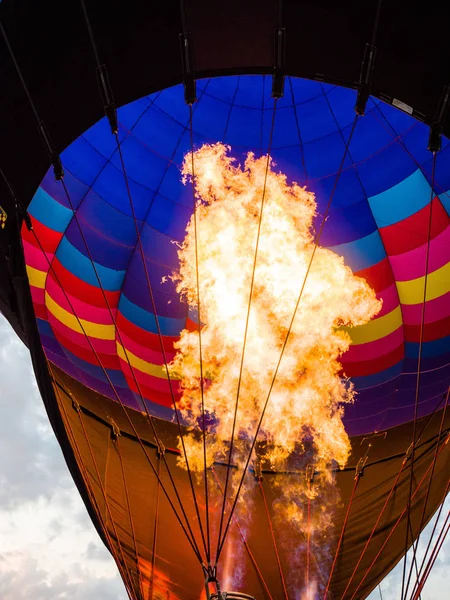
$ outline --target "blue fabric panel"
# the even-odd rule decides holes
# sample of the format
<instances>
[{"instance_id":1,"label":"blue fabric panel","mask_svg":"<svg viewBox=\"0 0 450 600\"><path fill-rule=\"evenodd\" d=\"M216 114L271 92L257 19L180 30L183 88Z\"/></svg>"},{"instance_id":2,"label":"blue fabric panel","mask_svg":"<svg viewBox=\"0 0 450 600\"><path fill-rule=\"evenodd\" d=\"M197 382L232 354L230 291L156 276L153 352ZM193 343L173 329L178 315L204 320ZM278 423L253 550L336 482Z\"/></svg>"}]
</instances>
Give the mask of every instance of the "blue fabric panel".
<instances>
[{"instance_id":1,"label":"blue fabric panel","mask_svg":"<svg viewBox=\"0 0 450 600\"><path fill-rule=\"evenodd\" d=\"M109 123L107 119L103 118L85 132L82 137L99 153L104 157L109 160L112 155L117 152L117 145L116 136L112 135ZM118 135L120 144L127 136L129 132L123 127L119 127Z\"/></svg>"},{"instance_id":2,"label":"blue fabric panel","mask_svg":"<svg viewBox=\"0 0 450 600\"><path fill-rule=\"evenodd\" d=\"M78 137L61 155L62 165L67 169L82 182L87 185L91 185L96 178L99 172L108 160L103 156L83 137Z\"/></svg>"},{"instance_id":3,"label":"blue fabric panel","mask_svg":"<svg viewBox=\"0 0 450 600\"><path fill-rule=\"evenodd\" d=\"M261 136L262 130L262 116L260 110L235 106L231 113L228 127L227 142L233 146L244 147L250 149L257 149L261 147L262 140Z\"/></svg>"},{"instance_id":4,"label":"blue fabric panel","mask_svg":"<svg viewBox=\"0 0 450 600\"><path fill-rule=\"evenodd\" d=\"M345 149L346 137L344 141L340 132L336 132L329 135L303 145L307 172L310 179L326 177L332 174L337 174L344 158L343 169L348 168L352 165L348 153L345 155Z\"/></svg>"},{"instance_id":5,"label":"blue fabric panel","mask_svg":"<svg viewBox=\"0 0 450 600\"><path fill-rule=\"evenodd\" d=\"M132 216L131 208L123 173L112 164L108 163L99 175L93 186L93 190L110 204L128 216ZM135 214L138 220L144 220L149 206L153 197L154 192L136 183L131 179L129 179L130 190Z\"/></svg>"},{"instance_id":6,"label":"blue fabric panel","mask_svg":"<svg viewBox=\"0 0 450 600\"><path fill-rule=\"evenodd\" d=\"M88 221L78 218L78 224L74 219L66 230L65 239L88 259L92 259L97 265L101 265L115 271L126 271L130 257L134 249L134 242L127 247L105 235L103 232L92 228ZM122 221L131 220L122 216Z\"/></svg>"},{"instance_id":7,"label":"blue fabric panel","mask_svg":"<svg viewBox=\"0 0 450 600\"><path fill-rule=\"evenodd\" d=\"M137 124L152 106L159 93L157 93L150 96L145 96L131 103L121 107L117 111L119 125L129 131L133 131Z\"/></svg>"},{"instance_id":8,"label":"blue fabric panel","mask_svg":"<svg viewBox=\"0 0 450 600\"><path fill-rule=\"evenodd\" d=\"M286 79L285 95L286 101L290 104L300 105L313 99L322 96L324 92L323 90L328 91L332 90L335 86L327 85L323 88L321 83L317 81L290 77Z\"/></svg>"},{"instance_id":9,"label":"blue fabric panel","mask_svg":"<svg viewBox=\"0 0 450 600\"><path fill-rule=\"evenodd\" d=\"M121 143L124 162L126 166L126 172L128 179L142 186L151 190L156 190L167 167L167 160L171 158L157 153L147 146L140 140L134 136L130 136ZM120 157L117 152L112 158L111 161L119 171L122 171Z\"/></svg>"},{"instance_id":10,"label":"blue fabric panel","mask_svg":"<svg viewBox=\"0 0 450 600\"><path fill-rule=\"evenodd\" d=\"M149 216L148 221L150 226L174 239L181 241L185 235L186 226L192 213L191 209L169 200L159 195L154 200Z\"/></svg>"},{"instance_id":11,"label":"blue fabric panel","mask_svg":"<svg viewBox=\"0 0 450 600\"><path fill-rule=\"evenodd\" d=\"M165 157L171 157L178 140L182 137L188 122L183 126L163 112L153 107L148 109L136 125L133 131L134 135L140 140L144 140L152 150ZM144 161L143 166L147 165Z\"/></svg>"},{"instance_id":12,"label":"blue fabric panel","mask_svg":"<svg viewBox=\"0 0 450 600\"><path fill-rule=\"evenodd\" d=\"M178 262L177 247L169 237L146 224L141 231L141 242L146 256L151 257L156 257L159 263L167 266L173 269L177 268Z\"/></svg>"},{"instance_id":13,"label":"blue fabric panel","mask_svg":"<svg viewBox=\"0 0 450 600\"><path fill-rule=\"evenodd\" d=\"M338 86L331 89L326 84L322 84L323 92L328 100L330 111L339 128L342 129L352 124L355 118L355 113L354 108L356 100L356 91L354 90ZM368 115L369 111L367 111L366 116Z\"/></svg>"},{"instance_id":14,"label":"blue fabric panel","mask_svg":"<svg viewBox=\"0 0 450 600\"><path fill-rule=\"evenodd\" d=\"M308 184L308 188L316 194L316 200L318 204L318 211L323 214L331 196L333 194L330 211L330 214L337 210L341 210L344 208L349 208L353 205L357 204L364 200L367 202L367 198L361 185L357 172L355 167L342 171L336 186L336 175L332 175L323 179L312 181Z\"/></svg>"},{"instance_id":15,"label":"blue fabric panel","mask_svg":"<svg viewBox=\"0 0 450 600\"><path fill-rule=\"evenodd\" d=\"M393 187L411 175L417 170L417 166L399 143L392 143L381 151L375 154L369 159L363 162L358 165L358 171L362 185L368 197L376 196L388 189Z\"/></svg>"},{"instance_id":16,"label":"blue fabric panel","mask_svg":"<svg viewBox=\"0 0 450 600\"><path fill-rule=\"evenodd\" d=\"M324 227L320 242L323 246L335 246L341 244L348 243L359 239L363 239L375 231L377 227L366 198L359 203L337 210L331 211Z\"/></svg>"},{"instance_id":17,"label":"blue fabric panel","mask_svg":"<svg viewBox=\"0 0 450 600\"><path fill-rule=\"evenodd\" d=\"M392 134L384 128L379 126L379 123L373 110L372 112L367 112L364 117L358 119L355 128L349 148L350 155L355 163L359 163L367 160L393 142ZM348 129L348 125L344 130Z\"/></svg>"},{"instance_id":18,"label":"blue fabric panel","mask_svg":"<svg viewBox=\"0 0 450 600\"><path fill-rule=\"evenodd\" d=\"M193 204L192 189L190 184L184 185L182 182L182 178L180 170L180 166L172 163L169 167L159 189L159 195L166 198L177 202L177 203L189 208L192 211ZM190 144L188 146L190 149Z\"/></svg>"},{"instance_id":19,"label":"blue fabric panel","mask_svg":"<svg viewBox=\"0 0 450 600\"><path fill-rule=\"evenodd\" d=\"M125 247L125 252L127 246L134 246L136 242L136 229L134 220L131 216L125 215L119 210L100 197L91 189L77 212L77 217L82 227L87 226L96 231L99 236L108 238L108 239ZM138 225L142 227L142 222L138 221Z\"/></svg>"}]
</instances>

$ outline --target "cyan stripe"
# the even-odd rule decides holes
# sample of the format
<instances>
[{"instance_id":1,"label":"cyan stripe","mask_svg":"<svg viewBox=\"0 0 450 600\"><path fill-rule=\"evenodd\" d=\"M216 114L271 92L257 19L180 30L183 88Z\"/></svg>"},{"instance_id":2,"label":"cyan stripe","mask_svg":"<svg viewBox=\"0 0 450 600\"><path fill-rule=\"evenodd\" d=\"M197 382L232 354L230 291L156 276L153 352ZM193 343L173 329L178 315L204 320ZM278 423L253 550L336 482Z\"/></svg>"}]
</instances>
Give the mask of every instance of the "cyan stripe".
<instances>
[{"instance_id":1,"label":"cyan stripe","mask_svg":"<svg viewBox=\"0 0 450 600\"><path fill-rule=\"evenodd\" d=\"M420 210L430 202L430 185L419 168L411 175L395 186L377 195L368 198L375 220L380 228L400 222Z\"/></svg>"},{"instance_id":2,"label":"cyan stripe","mask_svg":"<svg viewBox=\"0 0 450 600\"><path fill-rule=\"evenodd\" d=\"M67 270L80 279L85 282L96 287L100 288L96 274L97 273L103 288L108 291L120 291L126 271L117 271L95 263L95 271L90 259L83 254L77 249L64 237L59 245L56 256Z\"/></svg>"},{"instance_id":3,"label":"cyan stripe","mask_svg":"<svg viewBox=\"0 0 450 600\"><path fill-rule=\"evenodd\" d=\"M29 207L30 214L40 222L52 230L63 233L67 227L73 215L72 210L63 206L51 196L41 187L39 187L34 195Z\"/></svg>"},{"instance_id":4,"label":"cyan stripe","mask_svg":"<svg viewBox=\"0 0 450 600\"><path fill-rule=\"evenodd\" d=\"M119 303L119 310L123 315L123 316L136 325L147 331L158 334L158 329L156 324L156 320L153 314L130 302L126 296L122 293ZM162 335L169 336L178 336L185 325L185 319L175 319L167 317L158 316L158 322Z\"/></svg>"},{"instance_id":5,"label":"cyan stripe","mask_svg":"<svg viewBox=\"0 0 450 600\"><path fill-rule=\"evenodd\" d=\"M337 254L344 257L345 263L355 272L359 271L372 266L382 261L386 256L385 250L378 231L377 230L365 237L351 242L330 247L330 249Z\"/></svg>"}]
</instances>

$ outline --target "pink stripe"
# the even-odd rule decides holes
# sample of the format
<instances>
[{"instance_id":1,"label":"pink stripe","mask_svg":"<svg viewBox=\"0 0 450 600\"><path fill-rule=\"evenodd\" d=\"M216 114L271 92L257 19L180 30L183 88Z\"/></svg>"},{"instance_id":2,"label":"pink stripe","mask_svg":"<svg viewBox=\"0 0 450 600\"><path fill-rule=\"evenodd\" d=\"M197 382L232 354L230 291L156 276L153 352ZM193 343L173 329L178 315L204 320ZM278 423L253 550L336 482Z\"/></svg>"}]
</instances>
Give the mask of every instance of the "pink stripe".
<instances>
[{"instance_id":1,"label":"pink stripe","mask_svg":"<svg viewBox=\"0 0 450 600\"><path fill-rule=\"evenodd\" d=\"M425 275L425 271L427 244L421 246L404 254L388 256L390 261L396 281L409 281L421 277ZM431 273L447 264L449 260L450 234L450 226L430 242L430 252L428 273Z\"/></svg>"},{"instance_id":2,"label":"pink stripe","mask_svg":"<svg viewBox=\"0 0 450 600\"><path fill-rule=\"evenodd\" d=\"M428 323L438 321L447 317L450 315L450 292L432 300L430 300L426 303L425 318L425 322ZM403 320L405 325L417 325L421 323L422 315L422 304L418 304L414 305L402 305Z\"/></svg>"},{"instance_id":3,"label":"pink stripe","mask_svg":"<svg viewBox=\"0 0 450 600\"><path fill-rule=\"evenodd\" d=\"M57 334L60 333L61 336L68 338L71 342L92 353L92 360L95 361L95 356L92 352L91 343L97 353L101 354L116 355L116 344L115 340L104 340L92 337L89 338L90 342L89 342L84 334L74 331L62 323L48 311L48 320L57 338L64 347L64 341L59 338Z\"/></svg>"},{"instance_id":4,"label":"pink stripe","mask_svg":"<svg viewBox=\"0 0 450 600\"><path fill-rule=\"evenodd\" d=\"M380 312L377 316L377 318L381 317L395 309L399 305L399 301L397 289L395 283L389 286L389 287L377 294L377 298L382 300L383 304Z\"/></svg>"},{"instance_id":5,"label":"pink stripe","mask_svg":"<svg viewBox=\"0 0 450 600\"><path fill-rule=\"evenodd\" d=\"M375 359L392 351L402 344L404 340L403 327L401 326L394 331L383 338L364 344L352 345L347 352L343 355L342 362L345 364L351 362L361 362Z\"/></svg>"},{"instance_id":6,"label":"pink stripe","mask_svg":"<svg viewBox=\"0 0 450 600\"><path fill-rule=\"evenodd\" d=\"M54 255L49 253L45 255L40 248L37 248L28 242L24 240L23 241L24 252L25 256L27 265L34 268L44 272L48 272L49 268L48 259L51 263Z\"/></svg>"},{"instance_id":7,"label":"pink stripe","mask_svg":"<svg viewBox=\"0 0 450 600\"><path fill-rule=\"evenodd\" d=\"M137 368L133 366L133 372L138 382L144 386L154 390L168 394L170 394L170 387L167 378L160 378L144 373ZM124 359L119 358L123 372L126 378L134 382L128 363ZM179 382L175 380L171 380L173 392L178 394L179 390Z\"/></svg>"},{"instance_id":8,"label":"pink stripe","mask_svg":"<svg viewBox=\"0 0 450 600\"><path fill-rule=\"evenodd\" d=\"M119 336L115 336L119 342L122 341L125 348L138 357L149 363L157 365L164 365L164 358L161 352L150 349L152 348L145 347L137 343L120 330L120 339ZM166 358L169 363L173 358L176 352L166 352Z\"/></svg>"},{"instance_id":9,"label":"pink stripe","mask_svg":"<svg viewBox=\"0 0 450 600\"><path fill-rule=\"evenodd\" d=\"M114 325L105 302L105 308L100 308L86 303L75 297L63 292L61 288L52 275L51 273L47 279L46 289L54 301L71 314L75 311L76 316L87 321L97 324L106 325ZM113 317L115 314L115 309L112 310ZM66 294L71 303L67 301ZM71 308L70 303L74 309Z\"/></svg>"}]
</instances>

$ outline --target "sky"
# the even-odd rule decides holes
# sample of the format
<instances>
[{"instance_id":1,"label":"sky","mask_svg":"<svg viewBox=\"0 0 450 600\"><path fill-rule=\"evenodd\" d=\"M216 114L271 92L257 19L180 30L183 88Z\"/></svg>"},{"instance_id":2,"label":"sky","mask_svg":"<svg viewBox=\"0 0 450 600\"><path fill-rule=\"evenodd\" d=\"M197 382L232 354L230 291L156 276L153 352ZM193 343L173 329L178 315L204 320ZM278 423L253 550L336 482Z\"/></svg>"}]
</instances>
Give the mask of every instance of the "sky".
<instances>
[{"instance_id":1,"label":"sky","mask_svg":"<svg viewBox=\"0 0 450 600\"><path fill-rule=\"evenodd\" d=\"M48 420L35 382L28 351L12 330L4 318L0 317L0 600L126 600L126 594L113 560L96 533L71 478ZM422 600L443 600L446 590L450 589L450 537L444 545L422 596ZM381 583L382 600L397 600L400 596L402 563ZM370 595L370 600L381 600L379 589ZM450 502L448 498L442 517L450 509ZM426 546L428 535L424 532L422 548Z\"/></svg>"}]
</instances>

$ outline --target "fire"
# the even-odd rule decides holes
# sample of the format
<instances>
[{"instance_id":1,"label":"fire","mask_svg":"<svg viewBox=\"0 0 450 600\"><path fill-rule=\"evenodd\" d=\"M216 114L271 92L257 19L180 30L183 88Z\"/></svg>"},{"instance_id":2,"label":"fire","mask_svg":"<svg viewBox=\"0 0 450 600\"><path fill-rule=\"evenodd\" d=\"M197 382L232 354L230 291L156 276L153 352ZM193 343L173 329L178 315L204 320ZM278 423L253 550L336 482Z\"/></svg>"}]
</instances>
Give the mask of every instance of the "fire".
<instances>
[{"instance_id":1,"label":"fire","mask_svg":"<svg viewBox=\"0 0 450 600\"><path fill-rule=\"evenodd\" d=\"M197 308L197 252L204 387L204 406L215 435L208 436L207 459L209 464L216 460L227 460L239 380L240 384L233 463L242 469L264 405L305 277L306 283L271 394L259 436L265 445L265 458L275 470L283 469L292 456L308 445L314 449L310 459L317 471L325 471L333 465L345 466L349 453L349 440L342 423L343 405L354 400L353 384L341 377L339 357L350 347L350 336L340 327L363 325L379 312L381 304L364 279L355 276L339 255L318 246L306 278L314 247L313 220L316 214L315 195L295 183L289 184L285 175L274 171L274 164L264 156L257 158L250 152L242 167L229 155L231 148L219 143L203 146L192 155L186 155L182 169L184 183L191 179L194 162L197 230L197 251L194 218L187 225L186 236L178 251L180 263L179 271L173 275L178 291L193 310ZM176 346L178 352L169 368L181 379L182 393L180 408L193 433L185 439L190 468L200 473L204 468L202 443L195 434L201 420L201 389L199 375L199 333L185 330ZM260 232L242 375L240 369L259 222ZM304 511L296 504L285 502L286 518L304 524ZM305 497L320 494L320 486L316 486L305 492Z\"/></svg>"}]
</instances>

